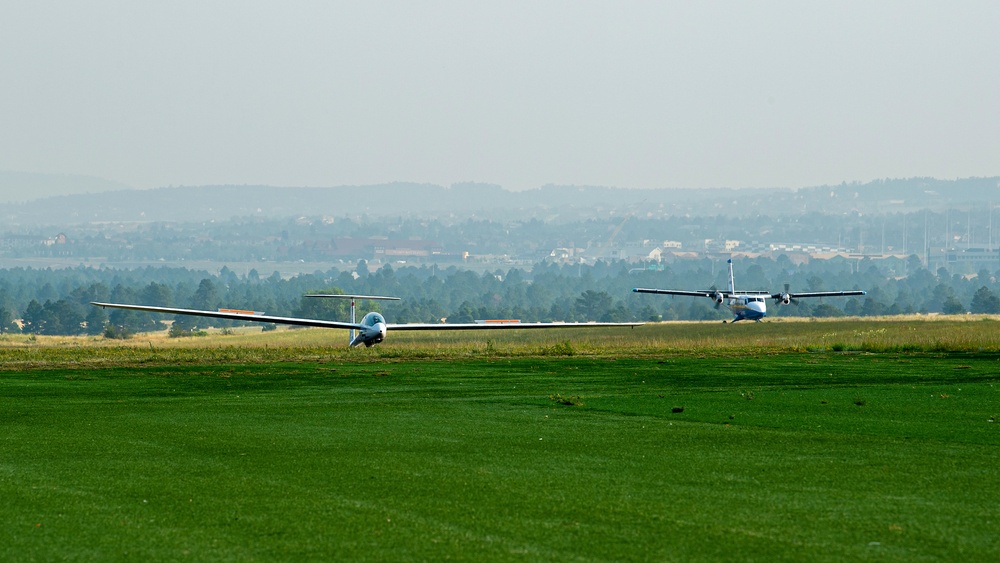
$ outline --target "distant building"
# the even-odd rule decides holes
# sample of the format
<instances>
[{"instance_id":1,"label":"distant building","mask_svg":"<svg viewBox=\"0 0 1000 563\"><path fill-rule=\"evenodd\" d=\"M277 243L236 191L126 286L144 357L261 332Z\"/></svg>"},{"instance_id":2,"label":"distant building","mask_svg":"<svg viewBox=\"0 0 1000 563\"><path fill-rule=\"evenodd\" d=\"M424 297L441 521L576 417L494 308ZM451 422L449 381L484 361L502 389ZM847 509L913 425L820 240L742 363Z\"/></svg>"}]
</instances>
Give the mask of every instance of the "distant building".
<instances>
[{"instance_id":1,"label":"distant building","mask_svg":"<svg viewBox=\"0 0 1000 563\"><path fill-rule=\"evenodd\" d=\"M423 259L439 261L462 260L464 253L447 253L442 246L436 242L422 239L356 238L338 238L330 240L317 240L305 241L299 245L284 248L289 257L314 259L318 258L354 260L359 259L384 261L404 258L419 261Z\"/></svg>"},{"instance_id":2,"label":"distant building","mask_svg":"<svg viewBox=\"0 0 1000 563\"><path fill-rule=\"evenodd\" d=\"M36 235L18 235L8 234L0 239L0 248L11 249L25 249L35 247L48 247L59 246L68 244L69 240L65 233L60 233L52 237L40 237Z\"/></svg>"},{"instance_id":3,"label":"distant building","mask_svg":"<svg viewBox=\"0 0 1000 563\"><path fill-rule=\"evenodd\" d=\"M972 271L977 271L984 268L989 269L996 269L1000 264L1000 250L996 249L980 248L968 248L966 249L954 249L948 250L945 254L945 261L949 267L957 266L959 270Z\"/></svg>"},{"instance_id":4,"label":"distant building","mask_svg":"<svg viewBox=\"0 0 1000 563\"><path fill-rule=\"evenodd\" d=\"M8 235L0 239L0 246L6 249L15 249L28 248L43 245L45 240L33 235Z\"/></svg>"},{"instance_id":5,"label":"distant building","mask_svg":"<svg viewBox=\"0 0 1000 563\"><path fill-rule=\"evenodd\" d=\"M766 253L787 253L791 252L796 253L821 254L844 254L857 252L856 250L847 248L833 243L764 243L753 241L740 248L741 251L765 254Z\"/></svg>"},{"instance_id":6,"label":"distant building","mask_svg":"<svg viewBox=\"0 0 1000 563\"><path fill-rule=\"evenodd\" d=\"M704 249L708 252L732 252L741 247L743 241L735 240L728 240L704 239Z\"/></svg>"},{"instance_id":7,"label":"distant building","mask_svg":"<svg viewBox=\"0 0 1000 563\"><path fill-rule=\"evenodd\" d=\"M609 258L631 261L660 260L663 252L663 247L659 244L647 239L639 241L627 242L621 248L612 249L609 253Z\"/></svg>"},{"instance_id":8,"label":"distant building","mask_svg":"<svg viewBox=\"0 0 1000 563\"><path fill-rule=\"evenodd\" d=\"M54 237L45 239L40 242L45 246L64 245L68 243L68 239L67 235L63 233L59 233Z\"/></svg>"}]
</instances>

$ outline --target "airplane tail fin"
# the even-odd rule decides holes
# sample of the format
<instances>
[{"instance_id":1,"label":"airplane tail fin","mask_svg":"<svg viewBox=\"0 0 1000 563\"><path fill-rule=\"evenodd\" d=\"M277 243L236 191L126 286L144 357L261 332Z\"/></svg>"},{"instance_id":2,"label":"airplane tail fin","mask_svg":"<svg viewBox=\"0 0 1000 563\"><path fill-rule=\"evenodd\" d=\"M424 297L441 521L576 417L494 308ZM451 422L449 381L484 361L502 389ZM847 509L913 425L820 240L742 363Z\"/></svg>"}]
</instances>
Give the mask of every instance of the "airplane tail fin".
<instances>
[{"instance_id":1,"label":"airplane tail fin","mask_svg":"<svg viewBox=\"0 0 1000 563\"><path fill-rule=\"evenodd\" d=\"M356 299L379 300L392 300L397 301L401 299L397 297L365 295L337 294L306 294L305 297L320 298L339 298L351 300L350 309L350 323L356 324ZM356 331L352 328L349 332L349 346L353 347L362 341L356 335ZM364 336L362 332L360 336Z\"/></svg>"},{"instance_id":2,"label":"airplane tail fin","mask_svg":"<svg viewBox=\"0 0 1000 563\"><path fill-rule=\"evenodd\" d=\"M733 269L733 264L731 259L727 260L729 273L729 290L730 294L735 294L735 287Z\"/></svg>"}]
</instances>

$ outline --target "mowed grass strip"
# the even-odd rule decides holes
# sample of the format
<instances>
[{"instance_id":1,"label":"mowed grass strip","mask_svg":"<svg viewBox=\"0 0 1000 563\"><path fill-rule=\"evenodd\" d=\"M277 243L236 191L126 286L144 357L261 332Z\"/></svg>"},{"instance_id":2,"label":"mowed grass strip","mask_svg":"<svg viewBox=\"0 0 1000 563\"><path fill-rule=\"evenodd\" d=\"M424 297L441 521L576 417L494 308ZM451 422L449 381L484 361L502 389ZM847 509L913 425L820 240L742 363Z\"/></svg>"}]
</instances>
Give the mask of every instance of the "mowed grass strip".
<instances>
[{"instance_id":1,"label":"mowed grass strip","mask_svg":"<svg viewBox=\"0 0 1000 563\"><path fill-rule=\"evenodd\" d=\"M473 559L509 560L790 559L992 559L1000 549L996 528L1000 495L997 356L989 353L855 354L824 352L735 356L676 353L660 357L546 356L368 361L279 362L9 371L0 375L0 559L200 559L229 560L350 558L382 560Z\"/></svg>"}]
</instances>

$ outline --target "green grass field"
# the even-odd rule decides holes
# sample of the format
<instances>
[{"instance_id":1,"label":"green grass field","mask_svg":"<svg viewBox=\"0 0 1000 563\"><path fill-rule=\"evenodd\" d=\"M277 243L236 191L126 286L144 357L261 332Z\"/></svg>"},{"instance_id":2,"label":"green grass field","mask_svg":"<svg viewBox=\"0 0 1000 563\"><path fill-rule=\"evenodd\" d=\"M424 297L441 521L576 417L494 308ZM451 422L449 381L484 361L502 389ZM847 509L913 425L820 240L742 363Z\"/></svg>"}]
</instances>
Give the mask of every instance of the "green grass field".
<instances>
[{"instance_id":1,"label":"green grass field","mask_svg":"<svg viewBox=\"0 0 1000 563\"><path fill-rule=\"evenodd\" d=\"M0 556L4 560L441 560L921 560L995 560L1000 550L1000 387L1000 352L995 321L893 321L780 322L745 325L674 323L623 331L392 336L381 348L346 350L340 331L307 330L177 339L143 336L124 343L99 340L6 337L0 343Z\"/></svg>"}]
</instances>

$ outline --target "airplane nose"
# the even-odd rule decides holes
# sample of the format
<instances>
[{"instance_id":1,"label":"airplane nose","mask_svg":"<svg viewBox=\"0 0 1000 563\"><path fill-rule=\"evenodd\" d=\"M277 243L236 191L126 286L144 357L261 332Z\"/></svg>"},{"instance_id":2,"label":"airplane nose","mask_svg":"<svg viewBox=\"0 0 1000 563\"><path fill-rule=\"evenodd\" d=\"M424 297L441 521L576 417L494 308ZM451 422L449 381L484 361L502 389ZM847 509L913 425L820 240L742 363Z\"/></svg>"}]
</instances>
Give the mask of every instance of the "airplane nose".
<instances>
[{"instance_id":1,"label":"airplane nose","mask_svg":"<svg viewBox=\"0 0 1000 563\"><path fill-rule=\"evenodd\" d=\"M377 323L374 325L360 330L358 334L350 346L353 347L363 344L367 347L380 343L384 340L386 333L386 327L384 323Z\"/></svg>"}]
</instances>

